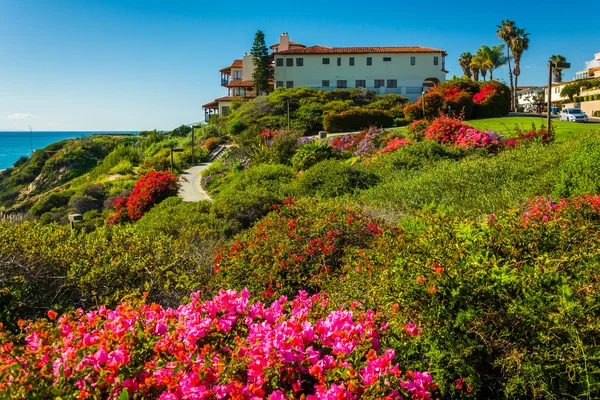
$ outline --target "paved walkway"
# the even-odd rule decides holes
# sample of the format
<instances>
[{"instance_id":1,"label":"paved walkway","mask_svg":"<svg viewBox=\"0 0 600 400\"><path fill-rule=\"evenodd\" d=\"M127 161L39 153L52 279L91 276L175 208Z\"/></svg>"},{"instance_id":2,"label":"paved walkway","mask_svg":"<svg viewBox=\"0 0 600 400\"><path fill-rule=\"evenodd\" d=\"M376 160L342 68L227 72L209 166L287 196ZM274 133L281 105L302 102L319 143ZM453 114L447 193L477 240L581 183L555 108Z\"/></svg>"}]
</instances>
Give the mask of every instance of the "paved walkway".
<instances>
[{"instance_id":1,"label":"paved walkway","mask_svg":"<svg viewBox=\"0 0 600 400\"><path fill-rule=\"evenodd\" d=\"M183 200L185 202L197 202L201 200L213 200L204 189L200 186L201 172L209 167L211 163L202 163L188 169L181 174L179 178L180 188L179 195Z\"/></svg>"}]
</instances>

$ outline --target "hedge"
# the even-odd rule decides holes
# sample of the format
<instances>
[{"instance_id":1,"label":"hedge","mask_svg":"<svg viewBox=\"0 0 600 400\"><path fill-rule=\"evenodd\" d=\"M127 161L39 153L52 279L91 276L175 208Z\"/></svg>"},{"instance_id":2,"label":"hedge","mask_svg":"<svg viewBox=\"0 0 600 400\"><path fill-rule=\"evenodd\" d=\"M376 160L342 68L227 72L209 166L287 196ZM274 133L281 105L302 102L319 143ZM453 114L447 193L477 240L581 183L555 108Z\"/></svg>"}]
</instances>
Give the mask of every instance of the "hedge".
<instances>
[{"instance_id":1,"label":"hedge","mask_svg":"<svg viewBox=\"0 0 600 400\"><path fill-rule=\"evenodd\" d=\"M353 109L337 113L330 113L325 115L323 119L323 125L326 131L333 133L358 130L372 126L383 127L390 127L394 125L394 120L391 114L383 110L371 109Z\"/></svg>"}]
</instances>

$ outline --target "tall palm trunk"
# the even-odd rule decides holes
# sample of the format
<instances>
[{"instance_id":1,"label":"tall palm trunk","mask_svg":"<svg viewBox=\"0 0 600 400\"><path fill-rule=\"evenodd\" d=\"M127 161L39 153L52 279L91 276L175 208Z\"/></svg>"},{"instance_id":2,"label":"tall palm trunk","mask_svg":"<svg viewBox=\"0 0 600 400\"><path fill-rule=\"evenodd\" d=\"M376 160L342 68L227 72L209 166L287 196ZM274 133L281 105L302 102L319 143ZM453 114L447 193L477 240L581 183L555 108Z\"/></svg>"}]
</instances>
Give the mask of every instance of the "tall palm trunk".
<instances>
[{"instance_id":1,"label":"tall palm trunk","mask_svg":"<svg viewBox=\"0 0 600 400\"><path fill-rule=\"evenodd\" d=\"M509 77L510 84L511 100L511 111L515 111L516 109L516 93L517 91L516 86L516 82L513 86L513 73L511 65L511 55L510 46L508 46L507 51L508 55L507 59L508 63Z\"/></svg>"},{"instance_id":2,"label":"tall palm trunk","mask_svg":"<svg viewBox=\"0 0 600 400\"><path fill-rule=\"evenodd\" d=\"M471 69L473 80L478 81L479 81L479 72L480 72L479 68L473 67Z\"/></svg>"}]
</instances>

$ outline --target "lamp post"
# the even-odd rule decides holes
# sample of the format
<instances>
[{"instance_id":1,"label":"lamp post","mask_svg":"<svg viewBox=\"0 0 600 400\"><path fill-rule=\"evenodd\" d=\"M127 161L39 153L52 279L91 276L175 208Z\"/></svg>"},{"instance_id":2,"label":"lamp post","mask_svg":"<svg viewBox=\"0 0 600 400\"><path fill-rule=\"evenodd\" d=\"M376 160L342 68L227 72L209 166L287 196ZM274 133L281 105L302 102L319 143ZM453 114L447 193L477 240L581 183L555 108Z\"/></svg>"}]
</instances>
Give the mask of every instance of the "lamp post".
<instances>
[{"instance_id":1,"label":"lamp post","mask_svg":"<svg viewBox=\"0 0 600 400\"><path fill-rule=\"evenodd\" d=\"M570 63L562 62L558 62L548 61L548 88L547 111L547 128L550 132L551 124L551 100L552 78L552 69L566 69L570 68Z\"/></svg>"},{"instance_id":2,"label":"lamp post","mask_svg":"<svg viewBox=\"0 0 600 400\"><path fill-rule=\"evenodd\" d=\"M422 90L422 107L423 119L425 116L425 105L424 100L425 92L426 91Z\"/></svg>"},{"instance_id":3,"label":"lamp post","mask_svg":"<svg viewBox=\"0 0 600 400\"><path fill-rule=\"evenodd\" d=\"M173 173L174 163L173 153L176 152L183 152L184 149L180 148L175 148L171 147L170 150L171 165L170 172Z\"/></svg>"}]
</instances>

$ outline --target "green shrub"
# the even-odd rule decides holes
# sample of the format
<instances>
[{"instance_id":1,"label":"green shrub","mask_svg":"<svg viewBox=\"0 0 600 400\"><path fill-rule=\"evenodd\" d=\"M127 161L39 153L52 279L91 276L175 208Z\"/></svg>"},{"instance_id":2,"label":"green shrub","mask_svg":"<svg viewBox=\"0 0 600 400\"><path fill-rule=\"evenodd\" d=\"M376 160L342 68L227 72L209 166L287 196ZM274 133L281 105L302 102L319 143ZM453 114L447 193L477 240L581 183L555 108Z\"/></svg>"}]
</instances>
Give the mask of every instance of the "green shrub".
<instances>
[{"instance_id":1,"label":"green shrub","mask_svg":"<svg viewBox=\"0 0 600 400\"><path fill-rule=\"evenodd\" d=\"M418 169L427 166L432 166L437 162L443 160L459 160L468 154L468 152L456 146L445 145L432 141L420 141L407 146L400 146L397 150L384 155L380 155L369 164L369 168L380 170Z\"/></svg>"},{"instance_id":2,"label":"green shrub","mask_svg":"<svg viewBox=\"0 0 600 400\"><path fill-rule=\"evenodd\" d=\"M395 126L398 127L402 127L406 126L410 124L410 120L403 118L395 118L394 121Z\"/></svg>"},{"instance_id":3,"label":"green shrub","mask_svg":"<svg viewBox=\"0 0 600 400\"><path fill-rule=\"evenodd\" d=\"M53 209L66 206L74 192L70 190L65 191L54 192L50 193L37 202L29 211L30 214L36 216L40 216L45 213L50 211Z\"/></svg>"},{"instance_id":4,"label":"green shrub","mask_svg":"<svg viewBox=\"0 0 600 400\"><path fill-rule=\"evenodd\" d=\"M311 167L317 163L324 160L336 157L332 147L323 141L321 140L312 140L300 146L300 147L293 156L291 160L292 166L297 170L305 170Z\"/></svg>"},{"instance_id":5,"label":"green shrub","mask_svg":"<svg viewBox=\"0 0 600 400\"><path fill-rule=\"evenodd\" d=\"M132 173L133 171L133 165L131 161L124 159L126 160L121 160L120 162L110 169L109 173L112 174L127 175Z\"/></svg>"},{"instance_id":6,"label":"green shrub","mask_svg":"<svg viewBox=\"0 0 600 400\"><path fill-rule=\"evenodd\" d=\"M319 162L307 170L297 178L294 184L295 191L300 195L305 196L316 196L325 198L330 197L336 197L374 186L378 180L377 175L370 171L354 167L345 162L331 159Z\"/></svg>"},{"instance_id":7,"label":"green shrub","mask_svg":"<svg viewBox=\"0 0 600 400\"><path fill-rule=\"evenodd\" d=\"M271 208L274 203L281 203L288 195L287 184L291 181L294 171L289 167L282 165L262 164L234 174L230 182L224 184L220 191L215 197L215 208L217 213L238 222L243 227L249 226L252 222L266 214Z\"/></svg>"},{"instance_id":8,"label":"green shrub","mask_svg":"<svg viewBox=\"0 0 600 400\"><path fill-rule=\"evenodd\" d=\"M323 125L326 131L331 132L341 132L359 130L373 126L380 127L392 127L394 122L391 114L385 111L373 109L352 109L345 112L325 114L323 121Z\"/></svg>"},{"instance_id":9,"label":"green shrub","mask_svg":"<svg viewBox=\"0 0 600 400\"><path fill-rule=\"evenodd\" d=\"M243 122L239 120L235 119L236 120L233 120L228 124L227 129L228 133L233 134L231 135L236 135L242 132L247 129L247 125Z\"/></svg>"}]
</instances>

